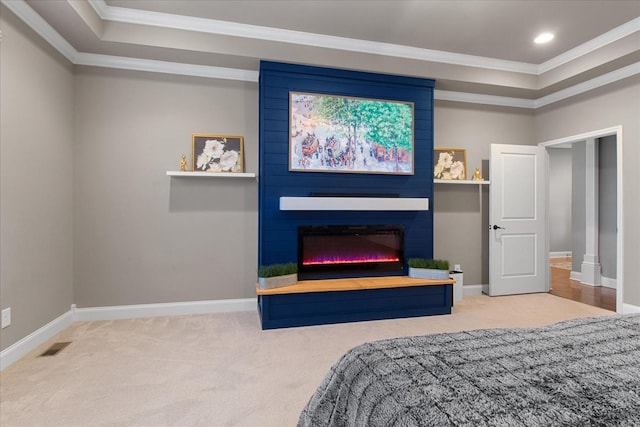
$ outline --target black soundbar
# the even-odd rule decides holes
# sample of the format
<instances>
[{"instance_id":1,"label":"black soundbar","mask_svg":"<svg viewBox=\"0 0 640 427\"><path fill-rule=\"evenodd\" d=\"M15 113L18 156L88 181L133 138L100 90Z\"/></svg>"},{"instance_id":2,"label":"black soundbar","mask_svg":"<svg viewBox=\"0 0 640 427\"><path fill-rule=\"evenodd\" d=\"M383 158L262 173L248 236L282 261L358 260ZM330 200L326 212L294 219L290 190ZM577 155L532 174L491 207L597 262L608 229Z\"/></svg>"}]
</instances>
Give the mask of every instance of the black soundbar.
<instances>
[{"instance_id":1,"label":"black soundbar","mask_svg":"<svg viewBox=\"0 0 640 427\"><path fill-rule=\"evenodd\" d=\"M313 197L338 197L361 198L398 198L401 196L397 193L340 193L318 192L312 192L311 195Z\"/></svg>"}]
</instances>

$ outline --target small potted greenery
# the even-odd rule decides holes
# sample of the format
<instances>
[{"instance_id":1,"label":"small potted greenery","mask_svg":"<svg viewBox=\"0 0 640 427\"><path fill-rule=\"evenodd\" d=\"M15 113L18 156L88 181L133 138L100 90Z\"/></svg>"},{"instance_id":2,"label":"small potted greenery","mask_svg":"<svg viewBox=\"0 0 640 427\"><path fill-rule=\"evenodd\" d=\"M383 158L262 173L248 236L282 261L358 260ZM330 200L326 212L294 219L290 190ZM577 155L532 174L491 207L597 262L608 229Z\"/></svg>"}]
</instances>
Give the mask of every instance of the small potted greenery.
<instances>
[{"instance_id":1,"label":"small potted greenery","mask_svg":"<svg viewBox=\"0 0 640 427\"><path fill-rule=\"evenodd\" d=\"M261 289L269 289L292 285L297 282L297 264L292 262L287 263L260 266L258 269L258 284Z\"/></svg>"},{"instance_id":2,"label":"small potted greenery","mask_svg":"<svg viewBox=\"0 0 640 427\"><path fill-rule=\"evenodd\" d=\"M449 262L446 260L441 260L418 258L408 258L409 272L409 277L428 279L449 279Z\"/></svg>"}]
</instances>

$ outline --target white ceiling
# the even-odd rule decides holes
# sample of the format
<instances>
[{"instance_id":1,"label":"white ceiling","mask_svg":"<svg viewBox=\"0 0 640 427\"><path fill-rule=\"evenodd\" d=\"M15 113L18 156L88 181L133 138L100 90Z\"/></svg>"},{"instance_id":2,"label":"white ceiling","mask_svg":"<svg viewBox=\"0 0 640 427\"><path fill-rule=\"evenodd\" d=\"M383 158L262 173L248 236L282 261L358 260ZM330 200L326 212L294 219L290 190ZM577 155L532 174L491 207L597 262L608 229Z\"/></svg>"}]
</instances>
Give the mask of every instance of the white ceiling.
<instances>
[{"instance_id":1,"label":"white ceiling","mask_svg":"<svg viewBox=\"0 0 640 427\"><path fill-rule=\"evenodd\" d=\"M561 94L579 93L575 88L593 87L640 73L640 0L606 1L429 0L362 1L270 0L200 1L142 0L2 0L3 4L20 16L34 14L32 26L39 32L61 36L69 58L73 63L139 69L156 66L156 71L198 75L221 73L229 78L255 81L260 59L433 78L439 91L452 97L495 96L524 100L521 106L533 107L552 102ZM557 37L548 45L534 45L532 40L540 31L553 31ZM46 31L36 27L51 27Z\"/></svg>"}]
</instances>

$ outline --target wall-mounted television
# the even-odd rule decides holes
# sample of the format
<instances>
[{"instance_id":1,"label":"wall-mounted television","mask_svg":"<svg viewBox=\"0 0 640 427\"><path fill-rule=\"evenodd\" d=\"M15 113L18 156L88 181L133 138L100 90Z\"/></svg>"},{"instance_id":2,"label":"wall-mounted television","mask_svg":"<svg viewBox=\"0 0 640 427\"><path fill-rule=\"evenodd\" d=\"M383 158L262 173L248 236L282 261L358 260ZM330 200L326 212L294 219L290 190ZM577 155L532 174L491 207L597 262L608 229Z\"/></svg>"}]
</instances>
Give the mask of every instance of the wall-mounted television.
<instances>
[{"instance_id":1,"label":"wall-mounted television","mask_svg":"<svg viewBox=\"0 0 640 427\"><path fill-rule=\"evenodd\" d=\"M408 102L297 92L289 92L289 170L297 172L324 172L414 175L414 102Z\"/></svg>"}]
</instances>

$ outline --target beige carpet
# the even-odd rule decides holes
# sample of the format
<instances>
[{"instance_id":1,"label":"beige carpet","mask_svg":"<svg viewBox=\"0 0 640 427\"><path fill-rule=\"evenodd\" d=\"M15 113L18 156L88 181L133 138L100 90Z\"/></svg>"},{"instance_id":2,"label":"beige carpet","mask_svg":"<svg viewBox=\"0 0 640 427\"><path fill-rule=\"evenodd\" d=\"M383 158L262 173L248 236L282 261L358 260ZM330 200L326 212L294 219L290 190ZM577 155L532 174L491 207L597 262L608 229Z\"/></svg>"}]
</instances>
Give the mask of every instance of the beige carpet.
<instances>
[{"instance_id":1,"label":"beige carpet","mask_svg":"<svg viewBox=\"0 0 640 427\"><path fill-rule=\"evenodd\" d=\"M18 426L222 426L278 427L295 426L301 410L331 365L348 349L364 342L391 337L484 328L540 326L569 318L613 314L607 311L547 294L528 295L490 298L486 296L467 297L455 306L452 315L261 331L257 312L249 312L76 323L53 339L0 374L0 423L3 427ZM51 357L36 357L52 343L61 341L73 341L66 349Z\"/></svg>"}]
</instances>

